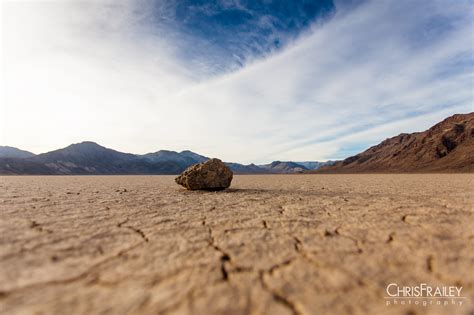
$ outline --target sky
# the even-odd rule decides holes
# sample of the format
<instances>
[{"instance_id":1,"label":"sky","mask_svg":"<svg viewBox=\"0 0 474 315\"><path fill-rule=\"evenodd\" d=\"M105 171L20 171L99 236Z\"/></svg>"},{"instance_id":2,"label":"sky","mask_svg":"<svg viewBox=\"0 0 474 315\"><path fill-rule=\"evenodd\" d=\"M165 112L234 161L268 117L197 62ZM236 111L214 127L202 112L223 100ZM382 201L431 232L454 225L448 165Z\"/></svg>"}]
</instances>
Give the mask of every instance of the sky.
<instances>
[{"instance_id":1,"label":"sky","mask_svg":"<svg viewBox=\"0 0 474 315\"><path fill-rule=\"evenodd\" d=\"M473 112L474 3L470 0L382 0L374 1L352 0L287 1L265 0L218 0L214 1L180 0L48 0L2 0L1 12L0 145L8 145L38 153L45 152L87 140L124 152L145 153L161 150L191 150L203 155L241 163L266 163L274 160L321 161L348 157L399 133L422 131L452 114Z\"/></svg>"}]
</instances>

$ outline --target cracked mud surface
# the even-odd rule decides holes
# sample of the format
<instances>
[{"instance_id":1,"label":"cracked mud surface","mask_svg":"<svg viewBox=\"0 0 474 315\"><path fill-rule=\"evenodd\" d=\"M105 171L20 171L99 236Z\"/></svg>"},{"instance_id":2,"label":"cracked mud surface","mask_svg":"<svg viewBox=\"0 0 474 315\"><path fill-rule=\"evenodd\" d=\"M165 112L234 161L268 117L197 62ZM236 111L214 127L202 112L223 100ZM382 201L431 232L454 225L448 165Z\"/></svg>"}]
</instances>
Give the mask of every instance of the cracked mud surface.
<instances>
[{"instance_id":1,"label":"cracked mud surface","mask_svg":"<svg viewBox=\"0 0 474 315\"><path fill-rule=\"evenodd\" d=\"M474 231L473 227L474 175L431 175L330 175L236 176L229 190L218 192L185 191L175 184L172 176L50 177L0 177L0 314L364 314L472 314L474 302ZM422 282L432 285L455 285L463 287L462 295L466 297L464 306L443 306L385 305L386 285L394 282L404 285L416 285Z\"/></svg>"}]
</instances>

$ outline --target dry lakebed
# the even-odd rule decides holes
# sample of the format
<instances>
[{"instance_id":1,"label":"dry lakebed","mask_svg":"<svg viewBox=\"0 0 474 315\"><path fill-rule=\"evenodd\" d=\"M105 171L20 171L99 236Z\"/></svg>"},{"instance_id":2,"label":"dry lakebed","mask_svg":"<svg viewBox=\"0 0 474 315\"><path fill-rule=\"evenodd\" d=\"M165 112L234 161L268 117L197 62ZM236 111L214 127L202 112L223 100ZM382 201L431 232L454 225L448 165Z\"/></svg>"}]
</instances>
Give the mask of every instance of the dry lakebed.
<instances>
[{"instance_id":1,"label":"dry lakebed","mask_svg":"<svg viewBox=\"0 0 474 315\"><path fill-rule=\"evenodd\" d=\"M474 314L474 294L474 176L470 174L438 174L382 175L263 175L235 176L230 189L216 192L187 191L175 184L173 176L34 176L0 177L0 314L363 314ZM439 305L389 304L394 299L387 299L387 286L394 283L400 286L414 286L424 283L431 286L462 286L462 305Z\"/></svg>"}]
</instances>

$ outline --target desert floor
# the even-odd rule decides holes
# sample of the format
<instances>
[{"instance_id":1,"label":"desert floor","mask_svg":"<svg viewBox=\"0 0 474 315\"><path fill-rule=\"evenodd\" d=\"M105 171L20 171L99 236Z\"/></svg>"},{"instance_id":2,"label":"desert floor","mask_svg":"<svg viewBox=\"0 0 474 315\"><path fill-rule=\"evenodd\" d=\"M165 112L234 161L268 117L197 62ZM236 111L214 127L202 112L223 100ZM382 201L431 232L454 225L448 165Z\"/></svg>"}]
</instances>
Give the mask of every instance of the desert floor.
<instances>
[{"instance_id":1,"label":"desert floor","mask_svg":"<svg viewBox=\"0 0 474 315\"><path fill-rule=\"evenodd\" d=\"M231 189L220 192L197 192L182 190L170 176L0 177L0 313L9 314L340 314L474 314L474 209L474 175L432 175L299 175L235 176ZM386 287L390 282L403 286L421 284L462 286L463 305L387 305Z\"/></svg>"}]
</instances>

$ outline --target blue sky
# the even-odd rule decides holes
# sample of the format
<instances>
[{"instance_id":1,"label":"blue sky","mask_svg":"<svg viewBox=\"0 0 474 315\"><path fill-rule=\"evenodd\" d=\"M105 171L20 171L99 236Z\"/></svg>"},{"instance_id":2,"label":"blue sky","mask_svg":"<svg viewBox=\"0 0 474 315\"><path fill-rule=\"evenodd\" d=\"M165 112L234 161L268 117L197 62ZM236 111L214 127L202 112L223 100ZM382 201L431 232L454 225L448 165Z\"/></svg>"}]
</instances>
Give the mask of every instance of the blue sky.
<instances>
[{"instance_id":1,"label":"blue sky","mask_svg":"<svg viewBox=\"0 0 474 315\"><path fill-rule=\"evenodd\" d=\"M15 146L40 153L87 139L124 151L144 153L161 149L182 150L187 149L229 161L265 163L274 160L323 160L344 158L400 132L422 131L451 114L473 111L473 1L420 0L380 1L251 1L223 0L219 1L161 0L118 1L105 0L90 2L69 0L64 2L8 1L2 6L2 101L0 107L0 144Z\"/></svg>"},{"instance_id":2,"label":"blue sky","mask_svg":"<svg viewBox=\"0 0 474 315\"><path fill-rule=\"evenodd\" d=\"M182 48L179 52L178 57L189 61L195 65L205 65L209 73L216 73L235 70L245 65L250 59L261 58L281 49L316 22L322 22L328 19L335 10L334 4L331 0L309 1L204 1L184 1L175 1L161 1L153 6L151 18L151 25L160 31L166 29L170 32L178 32L181 39L180 44Z\"/></svg>"}]
</instances>

